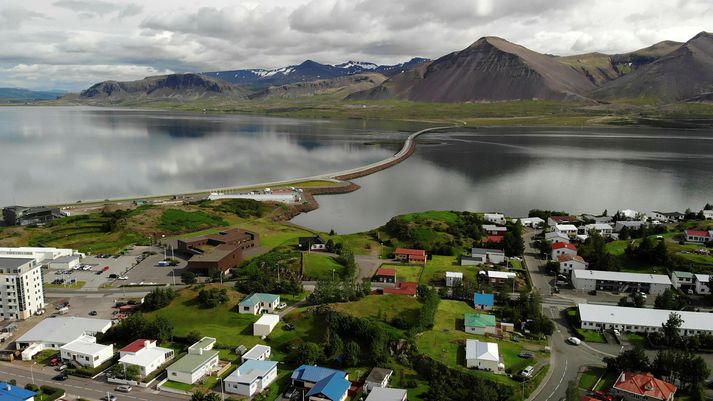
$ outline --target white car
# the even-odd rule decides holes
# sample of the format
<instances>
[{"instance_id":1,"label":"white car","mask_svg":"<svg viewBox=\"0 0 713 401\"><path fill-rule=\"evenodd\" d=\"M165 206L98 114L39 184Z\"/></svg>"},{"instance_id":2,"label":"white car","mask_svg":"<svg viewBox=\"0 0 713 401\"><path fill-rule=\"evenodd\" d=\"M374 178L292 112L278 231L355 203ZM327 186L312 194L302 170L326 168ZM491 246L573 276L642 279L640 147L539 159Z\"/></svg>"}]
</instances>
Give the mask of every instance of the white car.
<instances>
[{"instance_id":1,"label":"white car","mask_svg":"<svg viewBox=\"0 0 713 401\"><path fill-rule=\"evenodd\" d=\"M115 391L128 393L129 392L133 389L132 388L130 385L120 385L115 388Z\"/></svg>"},{"instance_id":2,"label":"white car","mask_svg":"<svg viewBox=\"0 0 713 401\"><path fill-rule=\"evenodd\" d=\"M569 337L567 340L567 342L573 345L580 345L582 342L579 338L575 337Z\"/></svg>"},{"instance_id":3,"label":"white car","mask_svg":"<svg viewBox=\"0 0 713 401\"><path fill-rule=\"evenodd\" d=\"M128 277L126 276L120 276L116 279L121 280L128 280Z\"/></svg>"},{"instance_id":4,"label":"white car","mask_svg":"<svg viewBox=\"0 0 713 401\"><path fill-rule=\"evenodd\" d=\"M285 303L279 303L281 304L277 305L276 309L283 309L287 307L287 304Z\"/></svg>"}]
</instances>

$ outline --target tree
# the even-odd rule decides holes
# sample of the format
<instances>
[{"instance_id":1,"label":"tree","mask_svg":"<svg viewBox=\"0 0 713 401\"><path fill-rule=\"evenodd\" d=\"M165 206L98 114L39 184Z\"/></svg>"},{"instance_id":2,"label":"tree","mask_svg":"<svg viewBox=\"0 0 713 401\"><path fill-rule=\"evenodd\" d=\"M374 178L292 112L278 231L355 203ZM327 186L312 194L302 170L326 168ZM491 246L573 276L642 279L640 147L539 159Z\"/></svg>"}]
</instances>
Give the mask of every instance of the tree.
<instances>
[{"instance_id":1,"label":"tree","mask_svg":"<svg viewBox=\"0 0 713 401\"><path fill-rule=\"evenodd\" d=\"M614 372L628 371L635 372L645 372L650 370L650 362L643 349L636 347L636 348L624 350L615 358L609 357L604 358L604 361L607 365L607 370Z\"/></svg>"},{"instance_id":2,"label":"tree","mask_svg":"<svg viewBox=\"0 0 713 401\"><path fill-rule=\"evenodd\" d=\"M206 289L201 289L199 293L197 298L200 304L208 308L213 308L219 305L226 303L229 299L226 288L208 288Z\"/></svg>"},{"instance_id":3,"label":"tree","mask_svg":"<svg viewBox=\"0 0 713 401\"><path fill-rule=\"evenodd\" d=\"M140 370L138 366L134 365L124 365L119 363L111 367L109 374L112 377L118 378L126 380L136 380L140 379Z\"/></svg>"},{"instance_id":4,"label":"tree","mask_svg":"<svg viewBox=\"0 0 713 401\"><path fill-rule=\"evenodd\" d=\"M674 312L670 312L668 320L662 324L662 328L664 339L668 344L675 344L679 343L680 339L680 335L679 330L683 322L683 321L680 315Z\"/></svg>"},{"instance_id":5,"label":"tree","mask_svg":"<svg viewBox=\"0 0 713 401\"><path fill-rule=\"evenodd\" d=\"M288 356L289 360L296 364L306 364L311 365L315 364L322 358L323 352L322 348L318 344L310 342L300 344L293 348L292 352Z\"/></svg>"},{"instance_id":6,"label":"tree","mask_svg":"<svg viewBox=\"0 0 713 401\"><path fill-rule=\"evenodd\" d=\"M358 365L360 360L361 350L359 344L353 341L349 341L346 345L344 351L344 365L352 367Z\"/></svg>"},{"instance_id":7,"label":"tree","mask_svg":"<svg viewBox=\"0 0 713 401\"><path fill-rule=\"evenodd\" d=\"M187 342L192 344L197 342L203 337L201 333L195 330L192 330L186 335L185 339Z\"/></svg>"},{"instance_id":8,"label":"tree","mask_svg":"<svg viewBox=\"0 0 713 401\"><path fill-rule=\"evenodd\" d=\"M572 380L568 382L568 383L566 391L566 395L565 400L568 401L579 401L580 399L578 386L576 381Z\"/></svg>"},{"instance_id":9,"label":"tree","mask_svg":"<svg viewBox=\"0 0 713 401\"><path fill-rule=\"evenodd\" d=\"M173 336L173 331L174 329L173 324L170 320L165 317L161 316L157 316L149 325L148 329L152 333L154 338L161 342L170 340Z\"/></svg>"},{"instance_id":10,"label":"tree","mask_svg":"<svg viewBox=\"0 0 713 401\"><path fill-rule=\"evenodd\" d=\"M646 300L641 293L633 293L632 296L633 306L639 308L643 308L645 305Z\"/></svg>"},{"instance_id":11,"label":"tree","mask_svg":"<svg viewBox=\"0 0 713 401\"><path fill-rule=\"evenodd\" d=\"M678 296L678 295L674 290L669 288L662 293L657 296L655 300L654 307L656 309L679 310L685 306L686 302L684 298Z\"/></svg>"},{"instance_id":12,"label":"tree","mask_svg":"<svg viewBox=\"0 0 713 401\"><path fill-rule=\"evenodd\" d=\"M159 309L164 307L168 305L177 295L173 288L169 287L160 287L155 289L145 296L143 306L142 304L142 309L146 311L151 311Z\"/></svg>"},{"instance_id":13,"label":"tree","mask_svg":"<svg viewBox=\"0 0 713 401\"><path fill-rule=\"evenodd\" d=\"M624 226L620 231L619 235L619 239L622 240L628 240L631 236L631 231L628 226Z\"/></svg>"},{"instance_id":14,"label":"tree","mask_svg":"<svg viewBox=\"0 0 713 401\"><path fill-rule=\"evenodd\" d=\"M507 256L519 256L524 253L525 245L522 235L522 224L519 219L514 225L511 231L507 232L504 237L503 243L504 251Z\"/></svg>"},{"instance_id":15,"label":"tree","mask_svg":"<svg viewBox=\"0 0 713 401\"><path fill-rule=\"evenodd\" d=\"M187 285L195 284L197 281L195 273L187 270L181 274L181 282Z\"/></svg>"}]
</instances>

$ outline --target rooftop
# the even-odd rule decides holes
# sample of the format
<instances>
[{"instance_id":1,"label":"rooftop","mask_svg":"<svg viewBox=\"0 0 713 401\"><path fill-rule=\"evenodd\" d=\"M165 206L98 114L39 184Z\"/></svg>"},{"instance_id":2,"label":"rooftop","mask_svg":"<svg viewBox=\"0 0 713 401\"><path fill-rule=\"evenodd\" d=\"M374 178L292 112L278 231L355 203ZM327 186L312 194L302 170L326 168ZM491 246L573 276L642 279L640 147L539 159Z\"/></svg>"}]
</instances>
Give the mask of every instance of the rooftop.
<instances>
[{"instance_id":1,"label":"rooftop","mask_svg":"<svg viewBox=\"0 0 713 401\"><path fill-rule=\"evenodd\" d=\"M496 327L496 317L493 315L477 313L464 313L464 327Z\"/></svg>"},{"instance_id":2,"label":"rooftop","mask_svg":"<svg viewBox=\"0 0 713 401\"><path fill-rule=\"evenodd\" d=\"M667 400L671 395L675 393L677 389L675 385L656 378L651 373L642 373L622 372L613 387L614 388L640 396L663 400Z\"/></svg>"},{"instance_id":3,"label":"rooftop","mask_svg":"<svg viewBox=\"0 0 713 401\"><path fill-rule=\"evenodd\" d=\"M260 318L254 323L257 324L275 324L279 323L280 319L279 315L273 314L262 314Z\"/></svg>"},{"instance_id":4,"label":"rooftop","mask_svg":"<svg viewBox=\"0 0 713 401\"><path fill-rule=\"evenodd\" d=\"M121 349L120 348L120 352L132 353L136 353L142 349L146 346L146 342L153 343L157 342L155 341L157 340L137 339Z\"/></svg>"},{"instance_id":5,"label":"rooftop","mask_svg":"<svg viewBox=\"0 0 713 401\"><path fill-rule=\"evenodd\" d=\"M208 350L198 354L188 353L166 369L169 370L186 373L190 373L194 372L214 358L218 358L218 351Z\"/></svg>"},{"instance_id":6,"label":"rooftop","mask_svg":"<svg viewBox=\"0 0 713 401\"><path fill-rule=\"evenodd\" d=\"M425 250L418 249L398 248L394 251L394 254L404 254L414 256L421 256L425 257L427 255L426 254Z\"/></svg>"},{"instance_id":7,"label":"rooftop","mask_svg":"<svg viewBox=\"0 0 713 401\"><path fill-rule=\"evenodd\" d=\"M670 313L677 313L683 320L680 330L694 330L713 331L713 320L710 313L700 312L677 311L657 309L611 306L607 305L583 304L578 304L581 320L585 321L634 326L653 327L659 327L668 320Z\"/></svg>"},{"instance_id":8,"label":"rooftop","mask_svg":"<svg viewBox=\"0 0 713 401\"><path fill-rule=\"evenodd\" d=\"M680 278L693 278L694 274L690 272L680 271L674 271L673 274Z\"/></svg>"},{"instance_id":9,"label":"rooftop","mask_svg":"<svg viewBox=\"0 0 713 401\"><path fill-rule=\"evenodd\" d=\"M466 342L466 359L475 359L482 360L499 362L499 349L497 343L483 342L477 340L469 339Z\"/></svg>"},{"instance_id":10,"label":"rooftop","mask_svg":"<svg viewBox=\"0 0 713 401\"><path fill-rule=\"evenodd\" d=\"M111 321L109 320L78 317L59 317L55 318L42 320L38 324L16 340L16 342L23 343L43 342L59 344L63 345L75 340L85 334L95 334L99 332L103 333L111 327Z\"/></svg>"},{"instance_id":11,"label":"rooftop","mask_svg":"<svg viewBox=\"0 0 713 401\"><path fill-rule=\"evenodd\" d=\"M671 284L670 278L666 275L654 274L607 271L589 270L573 270L573 279L588 279L609 281L628 282L643 283L669 285Z\"/></svg>"},{"instance_id":12,"label":"rooftop","mask_svg":"<svg viewBox=\"0 0 713 401\"><path fill-rule=\"evenodd\" d=\"M374 367L370 372L366 379L367 382L375 382L379 383L392 374L393 374L393 371L389 369L377 367Z\"/></svg>"},{"instance_id":13,"label":"rooftop","mask_svg":"<svg viewBox=\"0 0 713 401\"><path fill-rule=\"evenodd\" d=\"M498 244L503 242L504 238L504 236L500 235L489 235L482 239L483 244L484 243L493 243Z\"/></svg>"},{"instance_id":14,"label":"rooftop","mask_svg":"<svg viewBox=\"0 0 713 401\"><path fill-rule=\"evenodd\" d=\"M581 256L577 255L571 255L567 254L565 255L559 255L558 257L558 261L561 262L565 262L574 260L575 261L586 264L586 262Z\"/></svg>"},{"instance_id":15,"label":"rooftop","mask_svg":"<svg viewBox=\"0 0 713 401\"><path fill-rule=\"evenodd\" d=\"M12 385L6 382L0 382L0 400L5 401L24 401L29 398L33 397L38 393L16 386Z\"/></svg>"},{"instance_id":16,"label":"rooftop","mask_svg":"<svg viewBox=\"0 0 713 401\"><path fill-rule=\"evenodd\" d=\"M499 254L504 254L504 251L496 249L480 248L472 248L471 250L471 254L474 255Z\"/></svg>"},{"instance_id":17,"label":"rooftop","mask_svg":"<svg viewBox=\"0 0 713 401\"><path fill-rule=\"evenodd\" d=\"M463 273L461 272L455 272L447 271L445 275L448 278L457 278L462 279L463 277Z\"/></svg>"},{"instance_id":18,"label":"rooftop","mask_svg":"<svg viewBox=\"0 0 713 401\"><path fill-rule=\"evenodd\" d=\"M119 361L128 364L140 366L149 366L153 362L158 359L163 357L167 354L173 352L173 350L161 347L152 347L150 348L143 348L139 351L135 353L127 354L121 357Z\"/></svg>"},{"instance_id":19,"label":"rooftop","mask_svg":"<svg viewBox=\"0 0 713 401\"><path fill-rule=\"evenodd\" d=\"M89 336L84 335L79 338L73 341L68 343L61 347L62 350L75 353L87 355L94 355L103 351L109 348L113 348L113 345L104 345L96 343L96 338Z\"/></svg>"},{"instance_id":20,"label":"rooftop","mask_svg":"<svg viewBox=\"0 0 713 401\"><path fill-rule=\"evenodd\" d=\"M557 224L554 228L558 231L576 231L578 230L576 226L569 224Z\"/></svg>"},{"instance_id":21,"label":"rooftop","mask_svg":"<svg viewBox=\"0 0 713 401\"><path fill-rule=\"evenodd\" d=\"M487 225L482 225L483 230L488 231L499 231L506 232L508 228L504 227L495 225L489 225L485 224Z\"/></svg>"},{"instance_id":22,"label":"rooftop","mask_svg":"<svg viewBox=\"0 0 713 401\"><path fill-rule=\"evenodd\" d=\"M251 384L256 380L264 376L269 372L277 367L277 361L251 360L247 360L223 380L227 382L235 382L243 384Z\"/></svg>"},{"instance_id":23,"label":"rooftop","mask_svg":"<svg viewBox=\"0 0 713 401\"><path fill-rule=\"evenodd\" d=\"M396 272L396 270L392 268L379 268L376 273L376 276L395 276Z\"/></svg>"},{"instance_id":24,"label":"rooftop","mask_svg":"<svg viewBox=\"0 0 713 401\"><path fill-rule=\"evenodd\" d=\"M7 270L8 273L20 268L27 264L36 261L32 258L0 258L0 270Z\"/></svg>"},{"instance_id":25,"label":"rooftop","mask_svg":"<svg viewBox=\"0 0 713 401\"><path fill-rule=\"evenodd\" d=\"M307 365L302 365L294 370L291 376L291 379L301 381L305 381L315 383L335 373L340 373L343 377L346 376L346 372L336 370L317 366Z\"/></svg>"},{"instance_id":26,"label":"rooftop","mask_svg":"<svg viewBox=\"0 0 713 401\"><path fill-rule=\"evenodd\" d=\"M514 272L493 271L487 271L487 273L488 277L493 278L507 279L510 278L516 278L517 274Z\"/></svg>"},{"instance_id":27,"label":"rooftop","mask_svg":"<svg viewBox=\"0 0 713 401\"><path fill-rule=\"evenodd\" d=\"M402 401L407 395L407 390L403 389L376 387L370 391L365 401Z\"/></svg>"},{"instance_id":28,"label":"rooftop","mask_svg":"<svg viewBox=\"0 0 713 401\"><path fill-rule=\"evenodd\" d=\"M266 345L258 344L257 344L244 354L242 356L243 359L256 359L266 353L271 351L271 347Z\"/></svg>"},{"instance_id":29,"label":"rooftop","mask_svg":"<svg viewBox=\"0 0 713 401\"><path fill-rule=\"evenodd\" d=\"M248 306L255 305L261 302L272 303L279 300L279 295L270 294L266 293L253 293L241 301L238 305L244 306Z\"/></svg>"},{"instance_id":30,"label":"rooftop","mask_svg":"<svg viewBox=\"0 0 713 401\"><path fill-rule=\"evenodd\" d=\"M344 396L348 391L352 383L344 378L346 377L340 373L335 373L316 383L306 394L307 397L321 394L331 401L341 401Z\"/></svg>"},{"instance_id":31,"label":"rooftop","mask_svg":"<svg viewBox=\"0 0 713 401\"><path fill-rule=\"evenodd\" d=\"M412 296L417 294L418 283L414 282L398 282L396 288L384 288L382 293L386 294L410 295Z\"/></svg>"},{"instance_id":32,"label":"rooftop","mask_svg":"<svg viewBox=\"0 0 713 401\"><path fill-rule=\"evenodd\" d=\"M490 293L475 293L474 296L474 304L476 305L480 305L493 306L494 304L494 294Z\"/></svg>"},{"instance_id":33,"label":"rooftop","mask_svg":"<svg viewBox=\"0 0 713 401\"><path fill-rule=\"evenodd\" d=\"M575 245L569 243L557 242L552 245L552 248L553 250L562 249L564 248L572 250L577 251L577 249Z\"/></svg>"}]
</instances>

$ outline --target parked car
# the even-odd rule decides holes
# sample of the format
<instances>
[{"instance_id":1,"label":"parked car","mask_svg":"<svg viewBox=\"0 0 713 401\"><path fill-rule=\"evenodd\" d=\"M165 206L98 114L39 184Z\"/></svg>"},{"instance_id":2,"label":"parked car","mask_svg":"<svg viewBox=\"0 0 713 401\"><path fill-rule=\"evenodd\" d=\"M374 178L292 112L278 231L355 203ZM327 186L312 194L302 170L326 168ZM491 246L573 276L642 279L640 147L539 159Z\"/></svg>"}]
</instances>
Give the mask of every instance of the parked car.
<instances>
[{"instance_id":1,"label":"parked car","mask_svg":"<svg viewBox=\"0 0 713 401\"><path fill-rule=\"evenodd\" d=\"M109 274L108 278L111 279L115 279L119 277L118 274L112 274L114 273L110 274Z\"/></svg>"},{"instance_id":2,"label":"parked car","mask_svg":"<svg viewBox=\"0 0 713 401\"><path fill-rule=\"evenodd\" d=\"M534 353L532 352L526 351L522 351L517 355L521 358L528 359L533 359L534 357Z\"/></svg>"},{"instance_id":3,"label":"parked car","mask_svg":"<svg viewBox=\"0 0 713 401\"><path fill-rule=\"evenodd\" d=\"M118 280L128 280L128 276L120 276L119 275Z\"/></svg>"},{"instance_id":4,"label":"parked car","mask_svg":"<svg viewBox=\"0 0 713 401\"><path fill-rule=\"evenodd\" d=\"M613 396L607 394L603 391L601 390L597 390L592 393L592 394L594 398L605 401L613 401Z\"/></svg>"},{"instance_id":5,"label":"parked car","mask_svg":"<svg viewBox=\"0 0 713 401\"><path fill-rule=\"evenodd\" d=\"M129 392L133 389L132 388L130 385L120 385L115 388L115 391L128 393Z\"/></svg>"},{"instance_id":6,"label":"parked car","mask_svg":"<svg viewBox=\"0 0 713 401\"><path fill-rule=\"evenodd\" d=\"M53 377L52 376L52 380L59 381L63 381L67 380L68 376L68 375L67 375L63 373L57 375Z\"/></svg>"},{"instance_id":7,"label":"parked car","mask_svg":"<svg viewBox=\"0 0 713 401\"><path fill-rule=\"evenodd\" d=\"M68 368L68 365L64 364L61 365L56 368L57 372L58 371L62 372Z\"/></svg>"},{"instance_id":8,"label":"parked car","mask_svg":"<svg viewBox=\"0 0 713 401\"><path fill-rule=\"evenodd\" d=\"M54 367L59 366L61 361L60 360L58 357L54 357L49 360L48 365Z\"/></svg>"},{"instance_id":9,"label":"parked car","mask_svg":"<svg viewBox=\"0 0 713 401\"><path fill-rule=\"evenodd\" d=\"M283 309L287 307L287 304L285 303L279 303L281 304L277 305L277 309Z\"/></svg>"},{"instance_id":10,"label":"parked car","mask_svg":"<svg viewBox=\"0 0 713 401\"><path fill-rule=\"evenodd\" d=\"M580 345L582 342L579 338L575 337L569 337L566 341L571 344L574 345Z\"/></svg>"},{"instance_id":11,"label":"parked car","mask_svg":"<svg viewBox=\"0 0 713 401\"><path fill-rule=\"evenodd\" d=\"M90 317L91 316L95 316L97 315L97 311L95 310L93 310L89 312Z\"/></svg>"},{"instance_id":12,"label":"parked car","mask_svg":"<svg viewBox=\"0 0 713 401\"><path fill-rule=\"evenodd\" d=\"M288 330L286 331L293 330L295 328L293 324L292 323L288 323L283 326L284 330Z\"/></svg>"},{"instance_id":13,"label":"parked car","mask_svg":"<svg viewBox=\"0 0 713 401\"><path fill-rule=\"evenodd\" d=\"M117 399L117 397L115 395L111 394L107 394L101 398L101 400L106 401L116 401Z\"/></svg>"},{"instance_id":14,"label":"parked car","mask_svg":"<svg viewBox=\"0 0 713 401\"><path fill-rule=\"evenodd\" d=\"M520 376L524 378L531 378L534 372L534 366L527 366L520 372Z\"/></svg>"}]
</instances>

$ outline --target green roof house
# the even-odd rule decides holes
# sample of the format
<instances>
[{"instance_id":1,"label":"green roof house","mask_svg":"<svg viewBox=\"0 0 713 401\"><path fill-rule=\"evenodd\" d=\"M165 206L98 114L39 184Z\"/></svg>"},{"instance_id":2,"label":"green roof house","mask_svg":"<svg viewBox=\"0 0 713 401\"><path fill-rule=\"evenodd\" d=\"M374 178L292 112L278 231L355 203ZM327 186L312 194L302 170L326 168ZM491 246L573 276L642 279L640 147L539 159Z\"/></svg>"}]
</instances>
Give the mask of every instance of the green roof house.
<instances>
[{"instance_id":1,"label":"green roof house","mask_svg":"<svg viewBox=\"0 0 713 401\"><path fill-rule=\"evenodd\" d=\"M205 337L188 348L188 354L187 354L167 368L167 377L169 380L187 384L193 384L199 381L207 374L211 373L217 368L219 359L219 352L212 349L217 339L210 337Z\"/></svg>"},{"instance_id":2,"label":"green roof house","mask_svg":"<svg viewBox=\"0 0 713 401\"><path fill-rule=\"evenodd\" d=\"M488 334L496 335L496 319L494 315L475 313L466 313L464 316L464 322L465 330L467 333L483 335Z\"/></svg>"},{"instance_id":3,"label":"green roof house","mask_svg":"<svg viewBox=\"0 0 713 401\"><path fill-rule=\"evenodd\" d=\"M271 313L276 309L280 302L280 296L278 295L263 293L254 293L243 299L239 304L239 308L238 310L240 314L251 314L255 315L263 313Z\"/></svg>"}]
</instances>

